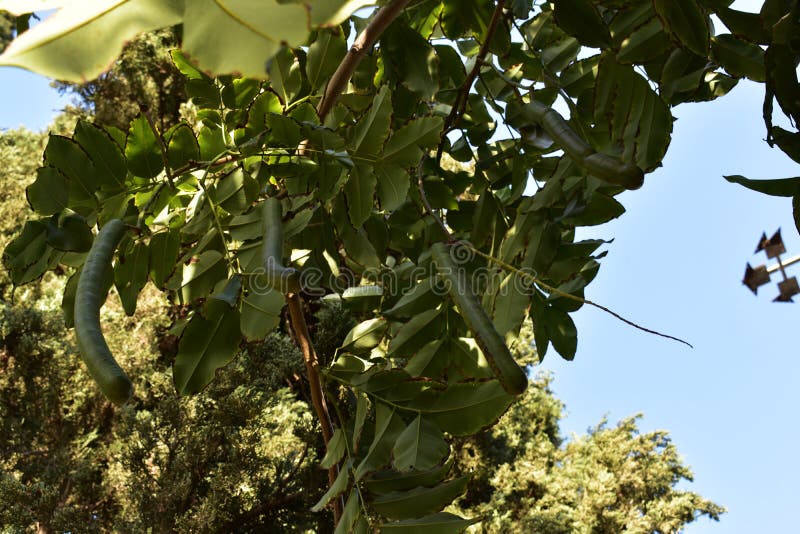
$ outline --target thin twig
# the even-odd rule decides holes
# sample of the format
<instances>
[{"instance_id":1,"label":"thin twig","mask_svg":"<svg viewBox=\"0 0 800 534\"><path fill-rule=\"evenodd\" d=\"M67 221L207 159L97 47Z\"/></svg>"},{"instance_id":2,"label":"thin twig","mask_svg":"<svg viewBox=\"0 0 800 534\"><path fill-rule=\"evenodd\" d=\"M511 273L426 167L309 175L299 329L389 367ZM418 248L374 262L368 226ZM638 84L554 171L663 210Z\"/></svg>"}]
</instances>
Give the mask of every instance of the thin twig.
<instances>
[{"instance_id":1,"label":"thin twig","mask_svg":"<svg viewBox=\"0 0 800 534\"><path fill-rule=\"evenodd\" d=\"M535 276L527 272L521 270L501 260L483 252L471 245L462 242L462 244L478 255L491 262L495 263L501 267L533 282L547 291L568 299L595 307L611 315L621 321L639 330L661 337L673 340L694 348L690 343L682 339L647 328L625 318L606 307L589 300L566 292L545 283Z\"/></svg>"},{"instance_id":2,"label":"thin twig","mask_svg":"<svg viewBox=\"0 0 800 534\"><path fill-rule=\"evenodd\" d=\"M442 133L442 140L437 150L437 161L440 161L445 137L457 124L466 107L470 90L484 63L485 59L489 52L489 48L503 11L505 0L498 0L484 40L475 59L475 64L465 79L460 89L450 113L445 120L444 127Z\"/></svg>"},{"instance_id":3,"label":"thin twig","mask_svg":"<svg viewBox=\"0 0 800 534\"><path fill-rule=\"evenodd\" d=\"M319 373L319 360L313 345L305 318L301 298L297 293L287 294L286 299L290 315L291 325L295 335L295 339L303 354L313 404L321 426L323 436L326 447L333 435L333 425L326 401ZM334 501L334 521L338 524L343 508L343 498L340 497ZM334 465L328 470L329 486L334 483L339 473L338 465Z\"/></svg>"},{"instance_id":4,"label":"thin twig","mask_svg":"<svg viewBox=\"0 0 800 534\"><path fill-rule=\"evenodd\" d=\"M321 121L327 116L346 87L353 73L369 49L373 46L380 36L411 0L395 0L379 9L373 18L362 32L358 36L326 86L324 95L318 106L317 111Z\"/></svg>"}]
</instances>

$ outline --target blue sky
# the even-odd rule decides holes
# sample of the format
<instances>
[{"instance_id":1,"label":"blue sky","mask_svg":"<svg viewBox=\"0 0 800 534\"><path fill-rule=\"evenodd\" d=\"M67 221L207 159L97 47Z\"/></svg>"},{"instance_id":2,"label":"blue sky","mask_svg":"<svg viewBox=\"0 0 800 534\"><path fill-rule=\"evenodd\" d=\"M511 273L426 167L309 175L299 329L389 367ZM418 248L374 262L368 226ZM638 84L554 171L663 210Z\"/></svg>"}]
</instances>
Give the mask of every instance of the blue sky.
<instances>
[{"instance_id":1,"label":"blue sky","mask_svg":"<svg viewBox=\"0 0 800 534\"><path fill-rule=\"evenodd\" d=\"M773 285L763 287L756 298L741 283L745 263L762 264L766 258L752 254L761 234L781 227L789 255L800 253L800 238L792 220L790 199L767 197L726 182L723 174L742 174L751 178L800 176L800 168L779 151L767 147L761 113L762 87L746 81L717 102L679 106L671 146L663 167L647 177L644 188L620 196L628 212L615 222L586 230L582 237L614 238L597 279L591 285L586 296L645 326L689 340L694 349L635 330L591 307L575 314L580 338L575 362L562 362L554 352L547 355L542 368L555 374L554 391L567 406L568 415L562 426L564 434L581 433L607 415L611 423L642 411L641 430L667 429L697 481L685 486L729 508L719 524L703 520L687 528L688 534L782 532L794 523L800 457L795 452L800 435L794 410L800 405L800 363L795 359L797 310L795 305L770 302L778 290ZM69 100L57 96L45 78L16 69L0 68L0 128L13 128L23 124L32 130L42 129ZM739 2L733 6L746 9L760 2Z\"/></svg>"}]
</instances>

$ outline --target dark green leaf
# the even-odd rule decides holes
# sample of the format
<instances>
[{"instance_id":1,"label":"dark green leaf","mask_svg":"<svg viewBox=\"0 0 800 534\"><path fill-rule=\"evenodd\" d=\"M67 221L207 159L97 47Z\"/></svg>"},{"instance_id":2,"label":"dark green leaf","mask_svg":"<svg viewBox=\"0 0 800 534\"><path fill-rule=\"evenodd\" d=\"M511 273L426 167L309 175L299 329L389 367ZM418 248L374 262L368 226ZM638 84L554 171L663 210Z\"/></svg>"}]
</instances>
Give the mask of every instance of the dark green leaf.
<instances>
[{"instance_id":1,"label":"dark green leaf","mask_svg":"<svg viewBox=\"0 0 800 534\"><path fill-rule=\"evenodd\" d=\"M709 29L705 14L695 0L653 0L653 7L664 25L665 29L682 45L699 55L706 56L709 50Z\"/></svg>"},{"instance_id":2,"label":"dark green leaf","mask_svg":"<svg viewBox=\"0 0 800 534\"><path fill-rule=\"evenodd\" d=\"M311 512L320 512L334 498L346 490L350 479L350 466L353 461L348 461L340 470L338 475L333 484L332 483L326 492L315 505L311 507Z\"/></svg>"},{"instance_id":3,"label":"dark green leaf","mask_svg":"<svg viewBox=\"0 0 800 534\"><path fill-rule=\"evenodd\" d=\"M791 197L800 195L800 177L780 179L756 180L751 180L739 175L724 176L728 182L739 184L749 189L772 196Z\"/></svg>"},{"instance_id":4,"label":"dark green leaf","mask_svg":"<svg viewBox=\"0 0 800 534\"><path fill-rule=\"evenodd\" d=\"M68 207L69 191L69 184L66 177L53 167L42 167L37 170L37 176L35 181L26 188L26 195L31 208L39 214L46 216L60 213Z\"/></svg>"},{"instance_id":5,"label":"dark green leaf","mask_svg":"<svg viewBox=\"0 0 800 534\"><path fill-rule=\"evenodd\" d=\"M285 299L283 295L266 286L251 287L249 292L242 302L241 331L245 338L252 341L264 340L268 333L280 324L280 315L285 303ZM251 286L257 285L251 282Z\"/></svg>"},{"instance_id":6,"label":"dark green leaf","mask_svg":"<svg viewBox=\"0 0 800 534\"><path fill-rule=\"evenodd\" d=\"M555 2L554 9L557 24L567 33L575 37L584 45L596 48L606 48L610 46L611 38L607 27L595 6L588 0L560 0Z\"/></svg>"},{"instance_id":7,"label":"dark green leaf","mask_svg":"<svg viewBox=\"0 0 800 534\"><path fill-rule=\"evenodd\" d=\"M394 492L379 496L372 503L374 509L380 514L390 518L399 519L414 518L440 510L452 502L466 490L469 478L464 476L431 488L422 487L403 492Z\"/></svg>"},{"instance_id":8,"label":"dark green leaf","mask_svg":"<svg viewBox=\"0 0 800 534\"><path fill-rule=\"evenodd\" d=\"M120 191L125 189L125 182L127 175L127 168L126 161L121 149L105 130L97 126L82 120L77 123L74 134L74 138L86 152L93 163L98 174L98 182L101 188L105 190Z\"/></svg>"},{"instance_id":9,"label":"dark green leaf","mask_svg":"<svg viewBox=\"0 0 800 534\"><path fill-rule=\"evenodd\" d=\"M67 215L60 220L57 216L52 217L48 222L47 235L47 243L56 250L78 252L88 252L91 247L93 240L93 235L91 230L83 217L72 215Z\"/></svg>"},{"instance_id":10,"label":"dark green leaf","mask_svg":"<svg viewBox=\"0 0 800 534\"><path fill-rule=\"evenodd\" d=\"M514 398L507 393L496 379L480 382L453 384L444 391L428 390L407 404L407 408L422 413L444 431L454 435L469 435L474 434L494 423L506 410Z\"/></svg>"},{"instance_id":11,"label":"dark green leaf","mask_svg":"<svg viewBox=\"0 0 800 534\"><path fill-rule=\"evenodd\" d=\"M362 322L350 330L342 344L341 349L357 354L368 353L380 343L388 327L387 320L380 318L376 318Z\"/></svg>"},{"instance_id":12,"label":"dark green leaf","mask_svg":"<svg viewBox=\"0 0 800 534\"><path fill-rule=\"evenodd\" d=\"M115 285L126 314L131 317L135 312L139 293L145 285L147 281L149 266L149 249L143 242L138 242L118 254L118 260L115 265L114 270Z\"/></svg>"},{"instance_id":13,"label":"dark green leaf","mask_svg":"<svg viewBox=\"0 0 800 534\"><path fill-rule=\"evenodd\" d=\"M309 48L306 66L306 72L310 83L313 89L317 90L323 87L327 80L335 71L341 61L344 57L347 51L347 45L341 31L331 30L320 30L316 40Z\"/></svg>"},{"instance_id":14,"label":"dark green leaf","mask_svg":"<svg viewBox=\"0 0 800 534\"><path fill-rule=\"evenodd\" d=\"M130 171L135 175L142 178L153 178L159 175L163 168L164 162L160 144L156 135L145 117L141 115L131 123L125 149L125 153Z\"/></svg>"},{"instance_id":15,"label":"dark green leaf","mask_svg":"<svg viewBox=\"0 0 800 534\"><path fill-rule=\"evenodd\" d=\"M764 50L759 46L737 38L729 34L723 34L712 37L712 51L714 58L729 74L739 77L745 77L758 82L764 82L766 78L764 60Z\"/></svg>"},{"instance_id":16,"label":"dark green leaf","mask_svg":"<svg viewBox=\"0 0 800 534\"><path fill-rule=\"evenodd\" d=\"M449 452L449 446L445 440L441 430L427 419L417 416L397 438L393 449L394 467L403 473L412 470L428 470L439 464Z\"/></svg>"},{"instance_id":17,"label":"dark green leaf","mask_svg":"<svg viewBox=\"0 0 800 534\"><path fill-rule=\"evenodd\" d=\"M177 235L172 232L162 232L152 236L149 245L149 269L150 278L157 287L162 288L169 277L174 271L178 257L180 245L180 241Z\"/></svg>"},{"instance_id":18,"label":"dark green leaf","mask_svg":"<svg viewBox=\"0 0 800 534\"><path fill-rule=\"evenodd\" d=\"M550 307L547 311L545 318L548 335L554 347L565 360L573 360L577 349L577 330L569 314L555 307Z\"/></svg>"},{"instance_id":19,"label":"dark green leaf","mask_svg":"<svg viewBox=\"0 0 800 534\"><path fill-rule=\"evenodd\" d=\"M427 310L417 315L401 327L389 344L388 354L394 356L409 356L413 354L426 343L430 340L437 338L445 326L441 318L441 310L437 308Z\"/></svg>"},{"instance_id":20,"label":"dark green leaf","mask_svg":"<svg viewBox=\"0 0 800 534\"><path fill-rule=\"evenodd\" d=\"M207 303L202 312L196 312L184 330L179 343L178 351L173 368L174 381L178 393L185 395L199 392L212 380L217 370L230 362L234 356L241 338L239 323L239 312L221 301L212 298Z\"/></svg>"},{"instance_id":21,"label":"dark green leaf","mask_svg":"<svg viewBox=\"0 0 800 534\"><path fill-rule=\"evenodd\" d=\"M200 159L200 151L198 142L192 129L187 123L180 123L171 132L169 136L168 149L168 159L170 167L174 170L178 169L186 165L191 161Z\"/></svg>"},{"instance_id":22,"label":"dark green leaf","mask_svg":"<svg viewBox=\"0 0 800 534\"><path fill-rule=\"evenodd\" d=\"M465 519L453 514L445 512L438 513L419 518L381 524L379 528L381 533L400 534L414 534L418 533L427 534L457 534L462 532L469 526L480 522L481 518L473 519Z\"/></svg>"},{"instance_id":23,"label":"dark green leaf","mask_svg":"<svg viewBox=\"0 0 800 534\"><path fill-rule=\"evenodd\" d=\"M336 428L331 438L328 442L326 448L326 453L320 462L320 467L324 469L328 469L339 463L343 457L346 449L346 438L345 434L341 428Z\"/></svg>"}]
</instances>

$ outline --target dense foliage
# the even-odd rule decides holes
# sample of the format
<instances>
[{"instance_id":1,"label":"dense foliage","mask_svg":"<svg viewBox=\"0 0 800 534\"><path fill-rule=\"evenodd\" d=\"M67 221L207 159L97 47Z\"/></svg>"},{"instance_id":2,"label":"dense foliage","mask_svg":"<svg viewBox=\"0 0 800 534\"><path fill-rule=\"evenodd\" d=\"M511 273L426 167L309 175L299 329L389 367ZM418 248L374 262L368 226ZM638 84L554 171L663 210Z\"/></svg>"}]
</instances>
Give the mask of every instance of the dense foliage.
<instances>
[{"instance_id":1,"label":"dense foliage","mask_svg":"<svg viewBox=\"0 0 800 534\"><path fill-rule=\"evenodd\" d=\"M452 468L460 442L497 423L525 388L525 376L507 345L529 324L541 359L551 347L567 360L575 357L578 336L570 314L589 302L583 295L600 267L602 241L575 241L576 227L601 224L625 212L615 195L642 186L645 175L660 166L672 136L672 106L722 97L743 77L766 83L765 116L771 141L792 155L798 134L771 126L774 100L788 117L797 120L798 1L767 0L760 15L730 10L731 1L482 1L475 2L394 0L371 12L351 15L364 1L316 0L268 3L130 0L101 4L71 4L50 20L20 35L0 58L0 64L18 65L74 82L98 75L136 33L179 25L181 50L171 53L196 112L196 119L166 128L145 111L122 129L79 121L72 137L51 136L27 197L34 213L2 256L12 283L23 286L50 271L73 273L63 292L63 310L68 326L77 314L95 313L75 304L81 269L94 254L94 227L124 222L128 229L105 273L92 262L93 288L114 286L125 314L134 315L147 282L164 291L178 314L169 331L179 339L172 367L173 384L181 396L204 391L242 349L265 340L288 314L289 330L302 350L310 397L328 449L319 464L328 470L329 489L311 510L332 506L338 531L463 529L475 521L440 511L470 488L470 479ZM530 523L568 529L577 520L611 532L624 521L642 520L635 528L659 528L658 517L666 508L689 520L698 509L715 516L713 505L689 496L682 503L615 509L595 504L587 507L602 512L596 523L547 508ZM334 300L358 321L333 355L315 352L307 326L315 309ZM644 454L662 455L672 467L652 474L663 492L684 475L662 435L652 435L639 444ZM735 176L743 184L794 196L794 180L759 185ZM156 386L135 373L136 403L148 398ZM630 491L608 483L598 490L598 500ZM634 441L632 421L616 431ZM719 17L730 33L716 31L711 15ZM615 439L599 427L590 439ZM547 503L548 493L533 493L538 503Z\"/></svg>"},{"instance_id":2,"label":"dense foliage","mask_svg":"<svg viewBox=\"0 0 800 534\"><path fill-rule=\"evenodd\" d=\"M211 530L229 532L331 530L333 515L308 512L324 491L325 475L315 465L324 452L301 381L301 357L289 338L279 333L248 347L201 396L176 398L166 371L175 348L174 338L165 332L164 303L156 290L146 290L135 318L128 318L113 300L103 319L112 349L147 388L147 395L115 414L93 385L76 354L70 333L64 329L58 308L65 275L51 275L44 281L18 288L13 306L8 282L0 317L0 418L0 524L6 533L38 528L38 532L140 531L150 527L156 532ZM493 429L457 442L453 470L472 476L466 493L453 510L472 517L486 516L481 532L508 532L523 525L546 532L604 531L617 533L636 509L645 512L634 523L643 531L675 532L702 514L717 519L723 509L693 493L675 489L678 482L692 477L663 433L639 435L633 418L564 443L558 429L563 407L551 394L548 377L540 377ZM3 239L7 242L22 222L15 215L24 209L22 191L34 173L46 136L19 130L0 134L0 155L7 164L0 175L5 185ZM314 315L314 342L323 360L329 360L353 323L339 309L323 308ZM516 347L523 361L531 361L528 331Z\"/></svg>"}]
</instances>

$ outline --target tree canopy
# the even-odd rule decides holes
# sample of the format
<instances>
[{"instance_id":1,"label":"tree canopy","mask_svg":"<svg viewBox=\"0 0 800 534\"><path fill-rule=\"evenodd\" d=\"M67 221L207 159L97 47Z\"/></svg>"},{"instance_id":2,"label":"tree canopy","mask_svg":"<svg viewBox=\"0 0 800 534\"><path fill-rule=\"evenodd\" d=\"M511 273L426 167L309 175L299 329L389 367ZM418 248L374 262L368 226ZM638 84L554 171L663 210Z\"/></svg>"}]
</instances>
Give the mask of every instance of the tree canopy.
<instances>
[{"instance_id":1,"label":"tree canopy","mask_svg":"<svg viewBox=\"0 0 800 534\"><path fill-rule=\"evenodd\" d=\"M201 393L244 345L262 341L285 320L302 353L309 393L327 450L320 463L328 472L328 490L311 509L333 508L337 531L458 531L478 520L440 511L468 489L469 478L452 471L455 444L495 424L524 392L528 373L509 348L524 326L530 326L539 359L552 348L567 360L575 357L578 336L571 314L584 305L599 306L634 327L646 329L584 297L600 266L602 240L575 241L576 228L605 223L625 212L616 194L646 185L646 175L660 166L671 140L673 106L723 97L742 77L765 83L764 117L769 140L798 161L798 134L773 125L774 103L796 124L798 116L798 1L767 0L757 15L732 10L729 1L429 1L393 0L367 12L363 1L317 0L287 2L106 0L92 3L46 2L65 6L50 19L18 36L0 57L0 64L22 66L65 81L82 82L102 74L132 36L177 25L180 48L171 53L197 115L167 128L147 107L124 128L79 121L72 136L51 135L34 182L26 190L33 214L2 256L13 285L25 285L56 269L73 273L62 294L66 325L93 329L82 355L109 398L122 398L101 379L110 368L126 377L104 346L96 313L81 303L102 303L113 284L125 314L134 315L142 291L150 281L180 310L169 331L178 338L171 379L180 396ZM307 324L314 310L335 301L358 321L329 357L316 350ZM742 176L728 179L763 192L798 197L800 178L755 182ZM635 507L606 516L596 528L613 528L644 513ZM0 6L27 20L25 3L6 0ZM151 385L134 375L136 400L148 395ZM672 483L684 475L678 467L654 475ZM670 451L661 436L653 436L650 450ZM566 528L577 518L538 518ZM631 421L617 430L632 440ZM710 508L690 499L686 509ZM613 439L600 427L592 436Z\"/></svg>"}]
</instances>

